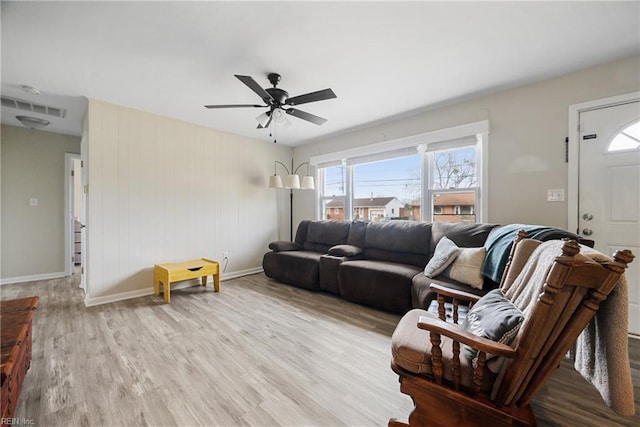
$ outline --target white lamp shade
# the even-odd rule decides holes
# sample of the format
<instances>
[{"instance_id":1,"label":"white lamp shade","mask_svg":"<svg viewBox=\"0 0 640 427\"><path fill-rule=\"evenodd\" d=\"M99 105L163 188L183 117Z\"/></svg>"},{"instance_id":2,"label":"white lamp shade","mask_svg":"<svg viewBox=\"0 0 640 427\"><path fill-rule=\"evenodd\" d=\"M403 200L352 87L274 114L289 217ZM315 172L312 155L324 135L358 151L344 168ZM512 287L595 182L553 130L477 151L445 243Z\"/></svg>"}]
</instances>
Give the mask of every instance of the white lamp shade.
<instances>
[{"instance_id":1,"label":"white lamp shade","mask_svg":"<svg viewBox=\"0 0 640 427\"><path fill-rule=\"evenodd\" d=\"M308 176L308 175L303 177L301 187L303 189L315 189L314 179L312 176Z\"/></svg>"},{"instance_id":2,"label":"white lamp shade","mask_svg":"<svg viewBox=\"0 0 640 427\"><path fill-rule=\"evenodd\" d=\"M272 175L274 176L270 176L269 184L269 188L283 188L283 183L281 177L278 175Z\"/></svg>"},{"instance_id":3,"label":"white lamp shade","mask_svg":"<svg viewBox=\"0 0 640 427\"><path fill-rule=\"evenodd\" d=\"M299 176L297 175L287 175L286 179L285 177L284 187L288 189L299 189L300 187L300 183Z\"/></svg>"}]
</instances>

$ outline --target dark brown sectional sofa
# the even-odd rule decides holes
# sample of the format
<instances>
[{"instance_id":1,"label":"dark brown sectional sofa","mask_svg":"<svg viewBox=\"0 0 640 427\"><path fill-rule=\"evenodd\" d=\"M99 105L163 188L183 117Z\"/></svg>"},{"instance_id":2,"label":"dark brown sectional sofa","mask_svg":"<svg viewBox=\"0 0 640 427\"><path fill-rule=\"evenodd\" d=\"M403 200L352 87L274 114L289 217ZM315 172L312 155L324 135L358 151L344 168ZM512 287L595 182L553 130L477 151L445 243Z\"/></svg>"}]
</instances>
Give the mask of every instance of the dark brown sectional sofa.
<instances>
[{"instance_id":1,"label":"dark brown sectional sofa","mask_svg":"<svg viewBox=\"0 0 640 427\"><path fill-rule=\"evenodd\" d=\"M299 225L294 242L272 242L268 247L272 250L264 255L263 268L266 276L275 280L312 291L323 291L338 295L346 300L390 312L402 314L413 308L427 308L436 295L429 288L429 283L437 283L481 295L496 287L499 279L495 274L484 278L483 289L477 289L451 279L438 276L431 278L424 276L424 267L433 256L437 244L445 235L460 248L478 248L491 241L492 246L487 248L487 258L494 248L494 255L499 255L504 259L504 252L508 250L517 230L527 227L540 235L535 236L541 240L566 237L580 238L564 230L548 227L515 225L503 227L494 224L444 223L425 223L403 220L384 222L355 222L330 220L316 221L304 220Z\"/></svg>"}]
</instances>

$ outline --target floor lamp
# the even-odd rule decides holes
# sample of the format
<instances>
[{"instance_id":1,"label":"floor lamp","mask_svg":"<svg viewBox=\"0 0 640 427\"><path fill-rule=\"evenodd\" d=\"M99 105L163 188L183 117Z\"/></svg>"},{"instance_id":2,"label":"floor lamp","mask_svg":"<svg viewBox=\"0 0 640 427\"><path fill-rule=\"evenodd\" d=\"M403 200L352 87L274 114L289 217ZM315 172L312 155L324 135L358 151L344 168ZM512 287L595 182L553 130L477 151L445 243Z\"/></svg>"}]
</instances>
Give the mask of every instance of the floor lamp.
<instances>
[{"instance_id":1,"label":"floor lamp","mask_svg":"<svg viewBox=\"0 0 640 427\"><path fill-rule=\"evenodd\" d=\"M279 161L275 161L274 168L274 175L270 177L269 184L269 188L284 188L290 190L290 238L293 243L293 189L315 189L314 178L309 175L309 163L307 162L301 163L298 167L294 169L293 158L290 170L286 165ZM278 164L282 166L288 174L284 180L284 183L281 175L277 175L277 166ZM298 170L305 165L307 166L307 174L303 177L301 182L299 175L297 175Z\"/></svg>"}]
</instances>

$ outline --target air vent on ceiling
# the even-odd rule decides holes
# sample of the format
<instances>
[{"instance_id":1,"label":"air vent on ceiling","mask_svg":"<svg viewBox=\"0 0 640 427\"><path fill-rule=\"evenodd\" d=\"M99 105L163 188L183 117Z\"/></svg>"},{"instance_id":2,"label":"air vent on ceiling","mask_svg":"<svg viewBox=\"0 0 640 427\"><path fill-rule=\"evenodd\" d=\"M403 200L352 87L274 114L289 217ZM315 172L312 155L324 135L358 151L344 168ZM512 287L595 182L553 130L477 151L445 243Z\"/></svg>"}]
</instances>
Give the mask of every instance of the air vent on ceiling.
<instances>
[{"instance_id":1,"label":"air vent on ceiling","mask_svg":"<svg viewBox=\"0 0 640 427\"><path fill-rule=\"evenodd\" d=\"M1 96L1 105L6 107L20 109L20 110L33 112L47 115L62 118L64 118L66 114L66 110L58 107L48 106L40 104L36 104L29 101L19 99L5 96Z\"/></svg>"}]
</instances>

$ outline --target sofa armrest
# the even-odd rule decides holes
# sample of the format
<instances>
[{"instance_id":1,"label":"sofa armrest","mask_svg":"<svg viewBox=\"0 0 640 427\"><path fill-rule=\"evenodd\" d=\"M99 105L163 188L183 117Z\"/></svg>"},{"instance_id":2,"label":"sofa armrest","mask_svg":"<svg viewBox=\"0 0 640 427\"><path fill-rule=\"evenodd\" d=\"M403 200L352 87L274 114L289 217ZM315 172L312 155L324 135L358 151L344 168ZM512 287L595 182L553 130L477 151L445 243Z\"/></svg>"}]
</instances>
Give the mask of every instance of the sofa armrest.
<instances>
[{"instance_id":1,"label":"sofa armrest","mask_svg":"<svg viewBox=\"0 0 640 427\"><path fill-rule=\"evenodd\" d=\"M328 252L329 255L341 257L354 258L362 255L363 251L360 247L352 245L348 245L344 244L345 245L336 245L330 248Z\"/></svg>"},{"instance_id":2,"label":"sofa armrest","mask_svg":"<svg viewBox=\"0 0 640 427\"><path fill-rule=\"evenodd\" d=\"M293 251L302 250L302 246L296 243L287 241L274 241L269 244L269 249L273 250L275 252L289 251Z\"/></svg>"},{"instance_id":3,"label":"sofa armrest","mask_svg":"<svg viewBox=\"0 0 640 427\"><path fill-rule=\"evenodd\" d=\"M481 297L481 296L455 289L435 283L431 283L428 288L440 295L450 298L454 298L458 300L462 300L474 303L478 301Z\"/></svg>"}]
</instances>

